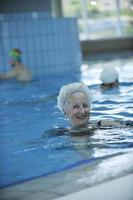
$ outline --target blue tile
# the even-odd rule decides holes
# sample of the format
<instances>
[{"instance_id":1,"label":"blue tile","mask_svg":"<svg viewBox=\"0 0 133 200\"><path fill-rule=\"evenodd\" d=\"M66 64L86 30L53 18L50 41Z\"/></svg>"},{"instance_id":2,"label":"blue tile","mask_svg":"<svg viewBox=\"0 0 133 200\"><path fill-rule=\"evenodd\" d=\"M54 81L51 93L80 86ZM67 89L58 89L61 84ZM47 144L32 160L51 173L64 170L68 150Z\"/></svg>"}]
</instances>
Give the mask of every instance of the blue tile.
<instances>
[{"instance_id":1,"label":"blue tile","mask_svg":"<svg viewBox=\"0 0 133 200\"><path fill-rule=\"evenodd\" d=\"M22 36L26 35L25 30L25 25L24 21L21 20L17 22L17 32L18 36Z\"/></svg>"},{"instance_id":2,"label":"blue tile","mask_svg":"<svg viewBox=\"0 0 133 200\"><path fill-rule=\"evenodd\" d=\"M9 22L8 22L9 36L12 37L16 37L17 35L18 28L17 25L17 21L11 21Z\"/></svg>"},{"instance_id":3,"label":"blue tile","mask_svg":"<svg viewBox=\"0 0 133 200\"><path fill-rule=\"evenodd\" d=\"M53 38L52 40L52 35L48 35L47 37L48 49L51 50L53 49L53 40L52 42Z\"/></svg>"},{"instance_id":4,"label":"blue tile","mask_svg":"<svg viewBox=\"0 0 133 200\"><path fill-rule=\"evenodd\" d=\"M35 50L34 39L34 37L27 37L26 36L25 41L27 45L27 50L31 52Z\"/></svg>"},{"instance_id":5,"label":"blue tile","mask_svg":"<svg viewBox=\"0 0 133 200\"><path fill-rule=\"evenodd\" d=\"M26 36L29 36L33 35L33 22L30 20L25 20L24 23L24 32Z\"/></svg>"},{"instance_id":6,"label":"blue tile","mask_svg":"<svg viewBox=\"0 0 133 200\"><path fill-rule=\"evenodd\" d=\"M31 70L33 66L34 68L34 57L32 52L29 52L28 54L29 64L30 62L29 66L31 67Z\"/></svg>"},{"instance_id":7,"label":"blue tile","mask_svg":"<svg viewBox=\"0 0 133 200\"><path fill-rule=\"evenodd\" d=\"M22 52L26 52L27 50L27 48L26 37L19 37L17 38L18 42L18 47ZM11 37L11 43L13 46L13 42Z\"/></svg>"},{"instance_id":8,"label":"blue tile","mask_svg":"<svg viewBox=\"0 0 133 200\"><path fill-rule=\"evenodd\" d=\"M12 38L10 38L10 47L13 48L20 48L19 43L19 39L16 37ZM23 43L23 45L24 45L24 44Z\"/></svg>"},{"instance_id":9,"label":"blue tile","mask_svg":"<svg viewBox=\"0 0 133 200\"><path fill-rule=\"evenodd\" d=\"M42 37L41 40L41 47L43 50L47 50L48 48L48 46L47 37Z\"/></svg>"},{"instance_id":10,"label":"blue tile","mask_svg":"<svg viewBox=\"0 0 133 200\"><path fill-rule=\"evenodd\" d=\"M28 59L29 61L28 56L27 52L25 53L24 51L22 55L22 60L25 65L28 65Z\"/></svg>"},{"instance_id":11,"label":"blue tile","mask_svg":"<svg viewBox=\"0 0 133 200\"><path fill-rule=\"evenodd\" d=\"M1 43L0 48L0 54L4 53L3 52L3 41L0 37L0 45Z\"/></svg>"},{"instance_id":12,"label":"blue tile","mask_svg":"<svg viewBox=\"0 0 133 200\"><path fill-rule=\"evenodd\" d=\"M42 65L42 60L43 60L41 56L40 52L36 52L36 57L37 65L40 66Z\"/></svg>"},{"instance_id":13,"label":"blue tile","mask_svg":"<svg viewBox=\"0 0 133 200\"><path fill-rule=\"evenodd\" d=\"M53 21L49 18L47 18L47 33L49 34L53 34L54 30L53 32Z\"/></svg>"},{"instance_id":14,"label":"blue tile","mask_svg":"<svg viewBox=\"0 0 133 200\"><path fill-rule=\"evenodd\" d=\"M34 41L35 49L38 51L42 50L41 49L41 40L39 36L35 36L37 37L34 37Z\"/></svg>"},{"instance_id":15,"label":"blue tile","mask_svg":"<svg viewBox=\"0 0 133 200\"><path fill-rule=\"evenodd\" d=\"M32 19L34 19L34 20L39 18L39 13L37 12L32 12L31 15Z\"/></svg>"},{"instance_id":16,"label":"blue tile","mask_svg":"<svg viewBox=\"0 0 133 200\"><path fill-rule=\"evenodd\" d=\"M3 51L5 54L9 54L8 53L10 49L10 42L9 38L4 38L3 41Z\"/></svg>"},{"instance_id":17,"label":"blue tile","mask_svg":"<svg viewBox=\"0 0 133 200\"><path fill-rule=\"evenodd\" d=\"M2 29L1 30L3 39L5 37L7 37L9 36L8 26L8 22L2 22L1 25Z\"/></svg>"},{"instance_id":18,"label":"blue tile","mask_svg":"<svg viewBox=\"0 0 133 200\"><path fill-rule=\"evenodd\" d=\"M0 54L0 72L3 72L4 70L4 61L3 56L4 55Z\"/></svg>"},{"instance_id":19,"label":"blue tile","mask_svg":"<svg viewBox=\"0 0 133 200\"><path fill-rule=\"evenodd\" d=\"M43 32L46 36L48 33L48 28L49 24L48 26L48 20L46 19L45 18L43 28Z\"/></svg>"}]
</instances>

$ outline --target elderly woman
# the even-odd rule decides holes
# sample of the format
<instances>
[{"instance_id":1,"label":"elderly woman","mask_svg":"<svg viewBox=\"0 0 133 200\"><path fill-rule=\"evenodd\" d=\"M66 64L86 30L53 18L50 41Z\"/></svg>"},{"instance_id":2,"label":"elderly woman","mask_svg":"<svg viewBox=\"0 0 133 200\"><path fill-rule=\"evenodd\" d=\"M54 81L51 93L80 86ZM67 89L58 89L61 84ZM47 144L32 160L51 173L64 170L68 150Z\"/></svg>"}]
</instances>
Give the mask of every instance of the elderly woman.
<instances>
[{"instance_id":1,"label":"elderly woman","mask_svg":"<svg viewBox=\"0 0 133 200\"><path fill-rule=\"evenodd\" d=\"M72 83L62 87L59 93L59 95L57 99L58 108L65 114L65 116L69 118L71 125L71 129L74 130L81 128L85 129L88 127L89 123L90 114L91 98L90 93L88 87L83 84L79 82L80 83Z\"/></svg>"},{"instance_id":2,"label":"elderly woman","mask_svg":"<svg viewBox=\"0 0 133 200\"><path fill-rule=\"evenodd\" d=\"M119 83L118 78L118 74L117 70L113 67L104 67L104 68L101 73L100 77L101 83L102 81L101 88L104 89L109 89L115 87L119 86L118 85L118 81Z\"/></svg>"},{"instance_id":3,"label":"elderly woman","mask_svg":"<svg viewBox=\"0 0 133 200\"><path fill-rule=\"evenodd\" d=\"M64 86L62 87L57 98L57 101L58 107L63 114L69 119L70 123L70 127L69 132L73 133L82 132L91 132L100 127L121 127L127 125L122 122L110 120L103 120L96 122L91 123L89 120L90 118L91 98L90 92L88 87L85 84L78 82L74 83L72 83Z\"/></svg>"}]
</instances>

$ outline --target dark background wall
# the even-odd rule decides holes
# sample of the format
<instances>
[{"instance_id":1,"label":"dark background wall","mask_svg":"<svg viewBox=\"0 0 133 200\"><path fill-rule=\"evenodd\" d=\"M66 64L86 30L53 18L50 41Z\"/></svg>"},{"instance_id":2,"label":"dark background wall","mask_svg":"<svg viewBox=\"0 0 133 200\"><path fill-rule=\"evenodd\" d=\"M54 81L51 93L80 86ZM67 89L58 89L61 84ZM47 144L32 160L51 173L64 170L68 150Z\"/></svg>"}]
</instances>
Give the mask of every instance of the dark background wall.
<instances>
[{"instance_id":1,"label":"dark background wall","mask_svg":"<svg viewBox=\"0 0 133 200\"><path fill-rule=\"evenodd\" d=\"M22 12L39 11L50 12L51 14L51 0L0 0L0 13L5 13Z\"/></svg>"}]
</instances>

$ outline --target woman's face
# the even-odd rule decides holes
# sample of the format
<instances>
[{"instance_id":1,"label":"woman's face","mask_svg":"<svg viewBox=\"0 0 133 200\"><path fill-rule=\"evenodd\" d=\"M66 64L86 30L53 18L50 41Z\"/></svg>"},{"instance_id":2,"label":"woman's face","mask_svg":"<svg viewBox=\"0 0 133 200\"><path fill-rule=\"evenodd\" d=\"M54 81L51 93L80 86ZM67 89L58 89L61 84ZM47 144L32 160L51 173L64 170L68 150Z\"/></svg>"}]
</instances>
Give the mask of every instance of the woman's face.
<instances>
[{"instance_id":1,"label":"woman's face","mask_svg":"<svg viewBox=\"0 0 133 200\"><path fill-rule=\"evenodd\" d=\"M75 93L71 95L66 103L66 107L65 112L66 115L69 119L72 127L82 127L86 128L88 126L90 114L90 106L88 102L88 100L85 94L81 92L75 92Z\"/></svg>"}]
</instances>

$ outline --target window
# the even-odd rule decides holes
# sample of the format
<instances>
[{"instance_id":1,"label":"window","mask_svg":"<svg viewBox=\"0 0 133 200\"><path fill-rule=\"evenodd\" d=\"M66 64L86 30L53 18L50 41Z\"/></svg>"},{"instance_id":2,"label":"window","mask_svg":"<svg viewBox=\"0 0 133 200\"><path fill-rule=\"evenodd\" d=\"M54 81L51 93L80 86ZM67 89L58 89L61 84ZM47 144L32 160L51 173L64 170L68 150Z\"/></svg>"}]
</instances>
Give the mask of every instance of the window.
<instances>
[{"instance_id":1,"label":"window","mask_svg":"<svg viewBox=\"0 0 133 200\"><path fill-rule=\"evenodd\" d=\"M131 0L111 0L113 1L105 0L62 0L63 9L63 13L64 17L76 17L78 18L78 22L79 36L81 40L88 39L110 38L115 37L125 37L132 36L133 34L133 1Z\"/></svg>"}]
</instances>

